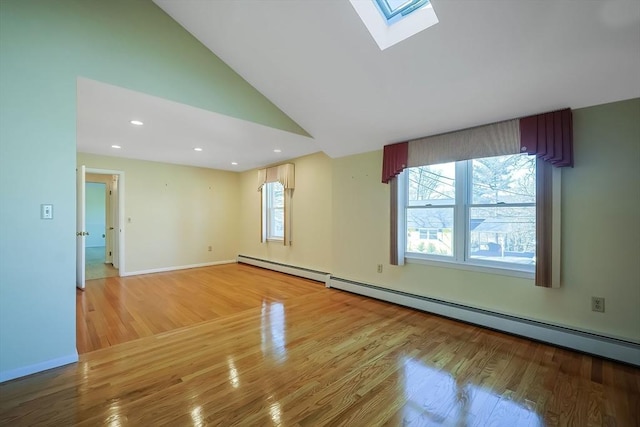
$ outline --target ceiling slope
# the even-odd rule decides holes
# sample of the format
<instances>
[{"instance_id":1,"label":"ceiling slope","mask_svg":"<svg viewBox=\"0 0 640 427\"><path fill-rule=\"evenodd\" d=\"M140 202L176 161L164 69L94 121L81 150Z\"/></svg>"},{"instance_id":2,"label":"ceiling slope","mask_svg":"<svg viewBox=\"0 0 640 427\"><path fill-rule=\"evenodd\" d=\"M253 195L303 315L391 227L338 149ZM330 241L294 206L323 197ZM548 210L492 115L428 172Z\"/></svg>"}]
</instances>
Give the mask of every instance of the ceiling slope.
<instances>
[{"instance_id":1,"label":"ceiling slope","mask_svg":"<svg viewBox=\"0 0 640 427\"><path fill-rule=\"evenodd\" d=\"M335 157L379 149L385 144L565 107L578 108L640 96L640 2L635 0L583 1L567 0L543 1L513 0L489 0L474 2L466 0L431 0L440 23L384 51L379 50L348 0L262 1L228 0L153 0L166 12L290 117L311 134L318 148Z\"/></svg>"}]
</instances>

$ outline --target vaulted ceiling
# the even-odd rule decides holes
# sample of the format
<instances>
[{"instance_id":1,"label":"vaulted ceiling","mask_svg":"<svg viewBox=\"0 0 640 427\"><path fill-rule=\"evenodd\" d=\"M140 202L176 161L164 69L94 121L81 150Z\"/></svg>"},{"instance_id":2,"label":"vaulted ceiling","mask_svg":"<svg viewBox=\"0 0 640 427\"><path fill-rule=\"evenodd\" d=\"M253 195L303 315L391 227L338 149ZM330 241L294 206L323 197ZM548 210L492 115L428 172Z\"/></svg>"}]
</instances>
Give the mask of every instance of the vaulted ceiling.
<instances>
[{"instance_id":1,"label":"vaulted ceiling","mask_svg":"<svg viewBox=\"0 0 640 427\"><path fill-rule=\"evenodd\" d=\"M228 138L212 129L198 128L200 132L211 132L211 149L220 153L215 162L194 162L186 156L175 162L231 170L243 170L318 151L336 157L379 149L385 144L566 107L579 108L640 96L640 2L636 0L555 0L541 1L519 0L431 0L440 23L381 52L348 0L153 0L161 8L309 133L309 138L218 116L215 121L223 128L238 129L237 138ZM174 105L183 112L185 121L196 123L206 112ZM140 157L164 161L157 151L141 144ZM91 151L93 122L85 122L87 151ZM189 139L192 126L178 123L175 130ZM99 108L86 99L85 108ZM109 111L93 111L97 118ZM149 113L154 114L153 102L149 102ZM234 168L230 164L233 160L241 163ZM166 140L168 153L173 142ZM261 136L269 141L267 150ZM278 147L283 153L272 153ZM168 130L159 134L173 135ZM158 107L165 101L157 99Z\"/></svg>"}]
</instances>

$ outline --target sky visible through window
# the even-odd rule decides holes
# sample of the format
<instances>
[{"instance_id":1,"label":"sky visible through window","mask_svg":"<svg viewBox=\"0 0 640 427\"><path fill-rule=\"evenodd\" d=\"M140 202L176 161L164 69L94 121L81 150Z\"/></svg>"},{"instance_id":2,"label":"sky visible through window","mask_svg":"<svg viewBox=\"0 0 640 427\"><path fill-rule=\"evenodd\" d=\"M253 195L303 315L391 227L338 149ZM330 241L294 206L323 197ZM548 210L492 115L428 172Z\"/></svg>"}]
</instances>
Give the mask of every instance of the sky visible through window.
<instances>
[{"instance_id":1,"label":"sky visible through window","mask_svg":"<svg viewBox=\"0 0 640 427\"><path fill-rule=\"evenodd\" d=\"M384 50L438 23L438 20L430 0L350 0L350 2L370 33L380 49Z\"/></svg>"},{"instance_id":2,"label":"sky visible through window","mask_svg":"<svg viewBox=\"0 0 640 427\"><path fill-rule=\"evenodd\" d=\"M396 22L414 11L419 9L425 5L429 4L429 0L372 0L378 7L383 16L387 20L387 24L390 25Z\"/></svg>"}]
</instances>

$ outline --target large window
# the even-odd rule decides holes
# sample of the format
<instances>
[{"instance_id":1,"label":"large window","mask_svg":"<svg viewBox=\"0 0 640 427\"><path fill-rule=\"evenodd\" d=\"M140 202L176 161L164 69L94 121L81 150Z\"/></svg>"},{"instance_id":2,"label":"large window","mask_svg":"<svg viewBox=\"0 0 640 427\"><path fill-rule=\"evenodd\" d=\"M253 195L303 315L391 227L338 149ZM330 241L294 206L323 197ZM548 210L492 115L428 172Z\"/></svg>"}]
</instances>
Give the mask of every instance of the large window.
<instances>
[{"instance_id":1,"label":"large window","mask_svg":"<svg viewBox=\"0 0 640 427\"><path fill-rule=\"evenodd\" d=\"M405 187L405 217L406 255L410 258L419 258L469 264L481 266L529 271L534 271L536 234L535 206L536 198L536 157L524 154L517 154L410 168L404 171Z\"/></svg>"},{"instance_id":2,"label":"large window","mask_svg":"<svg viewBox=\"0 0 640 427\"><path fill-rule=\"evenodd\" d=\"M284 188L282 184L278 182L271 182L264 185L263 196L264 212L266 216L266 235L268 240L282 240L284 237Z\"/></svg>"}]
</instances>

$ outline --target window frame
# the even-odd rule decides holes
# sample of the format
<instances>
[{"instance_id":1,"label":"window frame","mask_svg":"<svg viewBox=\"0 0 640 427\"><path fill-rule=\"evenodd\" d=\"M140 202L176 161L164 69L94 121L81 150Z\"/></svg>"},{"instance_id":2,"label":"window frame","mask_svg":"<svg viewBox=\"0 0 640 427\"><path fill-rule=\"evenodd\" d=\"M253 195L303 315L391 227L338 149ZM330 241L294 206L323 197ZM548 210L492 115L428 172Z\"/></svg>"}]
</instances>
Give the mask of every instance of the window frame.
<instances>
[{"instance_id":1,"label":"window frame","mask_svg":"<svg viewBox=\"0 0 640 427\"><path fill-rule=\"evenodd\" d=\"M265 227L265 236L267 241L276 241L280 242L284 241L285 227L285 223L284 214L285 216L284 186L278 181L264 183L262 194L263 194L263 215L264 213L263 223ZM281 211L282 223L281 227L282 231L282 235L274 235L274 231L272 228L273 223L272 220L275 216L275 211ZM275 188L278 184L282 189L282 206L274 206L275 202Z\"/></svg>"},{"instance_id":2,"label":"window frame","mask_svg":"<svg viewBox=\"0 0 640 427\"><path fill-rule=\"evenodd\" d=\"M453 206L453 244L452 255L425 254L417 252L410 252L407 245L408 229L407 213L409 209L414 209L418 207L409 207L408 200L409 182L409 168L405 169L398 177L398 231L403 236L398 236L402 243L404 250L404 257L408 263L415 263L428 265L519 277L530 279L535 277L535 264L521 264L471 258L471 244L470 213L472 208L483 207L531 207L535 209L536 203L515 203L473 204L472 191L472 162L479 158L446 163L455 163L455 202ZM426 206L425 208L438 208L442 206ZM450 207L448 204L441 207ZM541 161L537 159L533 161Z\"/></svg>"}]
</instances>

